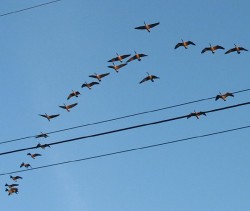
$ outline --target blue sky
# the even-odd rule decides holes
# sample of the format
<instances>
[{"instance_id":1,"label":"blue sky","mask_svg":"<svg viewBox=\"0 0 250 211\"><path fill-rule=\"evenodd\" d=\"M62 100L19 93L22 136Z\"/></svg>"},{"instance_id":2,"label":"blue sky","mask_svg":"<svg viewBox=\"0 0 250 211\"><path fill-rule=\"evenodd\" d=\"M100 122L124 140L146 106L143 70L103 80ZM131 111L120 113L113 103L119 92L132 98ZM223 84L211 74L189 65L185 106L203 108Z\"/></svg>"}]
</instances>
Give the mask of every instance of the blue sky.
<instances>
[{"instance_id":1,"label":"blue sky","mask_svg":"<svg viewBox=\"0 0 250 211\"><path fill-rule=\"evenodd\" d=\"M201 50L210 45L221 45L227 50L237 45L250 49L250 42L248 1L188 1L129 1L97 1L63 0L63 1L23 12L1 17L0 22L1 32L0 37L1 55L0 59L2 107L0 111L1 119L1 142L13 139L66 128L135 113L214 96L220 93L249 89L249 52L225 54L223 50L219 50L214 54L207 52L201 55ZM158 210L222 211L249 210L250 171L249 166L249 129L135 152L49 168L19 173L24 179L19 182L19 195L7 196L4 185L11 182L8 175L0 177L1 185L1 210L85 210L92 211L107 210L111 211ZM19 170L19 165L23 162L28 162L34 167L148 145L249 125L249 106L209 114L198 120L194 118L181 120L54 146L45 150L33 150L2 156L0 160L1 173ZM249 101L249 92L241 92L224 102L212 100L98 125L52 134L46 139L28 139L1 145L1 152L27 147L35 146L38 142L49 143L63 140L189 114L190 112L208 110ZM140 61L132 61L117 73L108 67L108 60L116 56L116 53L133 55L135 51L149 55ZM0 2L0 14L21 9L46 2L47 1L21 1L14 0ZM94 73L111 73L91 90L80 87L85 82L95 81L87 76ZM135 30L134 27L143 25L144 20L148 23L161 22L150 32ZM186 50L181 47L175 50L174 46L182 40L192 40L197 46L191 46ZM161 78L153 82L138 83L147 75L146 71ZM57 106L78 102L79 104L68 113ZM50 122L38 115L44 113L61 115ZM80 91L81 96L67 100L68 95L72 89ZM27 152L43 154L34 160L27 156Z\"/></svg>"}]
</instances>

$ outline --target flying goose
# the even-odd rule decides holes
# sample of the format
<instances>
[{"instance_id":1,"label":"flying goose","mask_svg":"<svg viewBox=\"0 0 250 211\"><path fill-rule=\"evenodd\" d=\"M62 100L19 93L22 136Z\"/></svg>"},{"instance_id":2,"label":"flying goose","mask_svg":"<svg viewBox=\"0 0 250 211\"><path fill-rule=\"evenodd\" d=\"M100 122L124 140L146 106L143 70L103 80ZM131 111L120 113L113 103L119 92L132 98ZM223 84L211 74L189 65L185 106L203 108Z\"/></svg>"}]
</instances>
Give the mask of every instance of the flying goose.
<instances>
[{"instance_id":1,"label":"flying goose","mask_svg":"<svg viewBox=\"0 0 250 211\"><path fill-rule=\"evenodd\" d=\"M158 79L160 78L154 75L150 75L147 71L148 76L143 79L143 80L139 82L140 84L146 81L151 80L153 83L154 81L154 79Z\"/></svg>"},{"instance_id":2,"label":"flying goose","mask_svg":"<svg viewBox=\"0 0 250 211\"><path fill-rule=\"evenodd\" d=\"M118 61L122 62L122 60L130 56L131 54L120 55L117 53L116 52L117 57L111 59L107 62L113 62Z\"/></svg>"},{"instance_id":3,"label":"flying goose","mask_svg":"<svg viewBox=\"0 0 250 211\"><path fill-rule=\"evenodd\" d=\"M134 50L135 54L134 56L127 60L127 63L137 59L139 61L141 61L141 57L144 57L149 55L143 54L144 53L139 54L135 51Z\"/></svg>"},{"instance_id":4,"label":"flying goose","mask_svg":"<svg viewBox=\"0 0 250 211\"><path fill-rule=\"evenodd\" d=\"M241 52L239 51L243 50L244 51L248 51L248 50L242 47L240 47L235 44L234 45L235 47L231 49L230 49L224 53L226 54L236 51L239 55Z\"/></svg>"},{"instance_id":5,"label":"flying goose","mask_svg":"<svg viewBox=\"0 0 250 211\"><path fill-rule=\"evenodd\" d=\"M127 65L128 64L124 64L116 65L113 63L113 66L108 66L108 67L113 69L118 73L120 68L121 68Z\"/></svg>"},{"instance_id":6,"label":"flying goose","mask_svg":"<svg viewBox=\"0 0 250 211\"><path fill-rule=\"evenodd\" d=\"M89 77L95 78L100 82L102 81L100 80L104 77L108 76L110 73L96 74L95 72L94 75L89 75Z\"/></svg>"},{"instance_id":7,"label":"flying goose","mask_svg":"<svg viewBox=\"0 0 250 211\"><path fill-rule=\"evenodd\" d=\"M188 115L187 114L187 119L193 116L194 116L198 119L199 119L201 115L207 116L206 115L206 113L201 111L199 112L194 112L196 111L193 112Z\"/></svg>"},{"instance_id":8,"label":"flying goose","mask_svg":"<svg viewBox=\"0 0 250 211\"><path fill-rule=\"evenodd\" d=\"M78 97L79 94L80 96L80 92L78 91L71 90L73 91L68 95L67 100L71 99L69 98L76 96L74 97Z\"/></svg>"},{"instance_id":9,"label":"flying goose","mask_svg":"<svg viewBox=\"0 0 250 211\"><path fill-rule=\"evenodd\" d=\"M100 84L97 82L93 82L89 83L85 82L84 85L83 83L81 87L83 87L81 88L86 87L90 90L91 90L92 86L95 85Z\"/></svg>"},{"instance_id":10,"label":"flying goose","mask_svg":"<svg viewBox=\"0 0 250 211\"><path fill-rule=\"evenodd\" d=\"M64 104L64 106L58 106L61 108L65 109L69 112L71 108L75 107L75 106L79 104L77 103L73 103L75 104L68 105Z\"/></svg>"},{"instance_id":11,"label":"flying goose","mask_svg":"<svg viewBox=\"0 0 250 211\"><path fill-rule=\"evenodd\" d=\"M191 41L183 41L181 38L182 42L176 44L175 49L176 49L181 46L183 46L186 50L188 47L188 45L194 45L195 47L195 43L194 43Z\"/></svg>"},{"instance_id":12,"label":"flying goose","mask_svg":"<svg viewBox=\"0 0 250 211\"><path fill-rule=\"evenodd\" d=\"M59 116L61 114L52 115L48 115L45 113L44 115L40 114L39 115L47 119L48 119L49 122L50 120L51 119Z\"/></svg>"},{"instance_id":13,"label":"flying goose","mask_svg":"<svg viewBox=\"0 0 250 211\"><path fill-rule=\"evenodd\" d=\"M228 92L224 94L221 94L219 91L220 94L216 96L215 100L217 101L217 100L221 98L222 100L226 101L226 98L230 96L233 97L234 97L233 93Z\"/></svg>"},{"instance_id":14,"label":"flying goose","mask_svg":"<svg viewBox=\"0 0 250 211\"><path fill-rule=\"evenodd\" d=\"M213 46L209 43L210 46L209 47L205 47L201 52L201 53L205 53L206 51L210 51L214 54L216 50L221 49L223 49L224 51L225 48L219 45Z\"/></svg>"},{"instance_id":15,"label":"flying goose","mask_svg":"<svg viewBox=\"0 0 250 211\"><path fill-rule=\"evenodd\" d=\"M145 20L144 23L144 24L145 25L136 27L133 29L146 30L149 32L150 32L150 29L160 24L160 22L155 23L151 24L146 24Z\"/></svg>"}]
</instances>

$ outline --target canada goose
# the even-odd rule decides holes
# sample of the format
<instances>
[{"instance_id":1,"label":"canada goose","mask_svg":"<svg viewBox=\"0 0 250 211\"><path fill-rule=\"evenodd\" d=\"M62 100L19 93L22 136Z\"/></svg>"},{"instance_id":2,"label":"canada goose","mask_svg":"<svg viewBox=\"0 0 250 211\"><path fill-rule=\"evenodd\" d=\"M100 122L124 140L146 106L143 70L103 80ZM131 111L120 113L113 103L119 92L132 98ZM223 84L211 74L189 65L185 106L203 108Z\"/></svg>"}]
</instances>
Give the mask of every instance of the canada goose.
<instances>
[{"instance_id":1,"label":"canada goose","mask_svg":"<svg viewBox=\"0 0 250 211\"><path fill-rule=\"evenodd\" d=\"M20 168L25 167L26 168L30 168L28 167L32 168L30 164L22 162L20 166Z\"/></svg>"},{"instance_id":2,"label":"canada goose","mask_svg":"<svg viewBox=\"0 0 250 211\"><path fill-rule=\"evenodd\" d=\"M196 44L191 41L183 41L181 38L182 42L176 44L175 49L176 49L181 46L183 46L186 50L188 47L188 45L194 45Z\"/></svg>"},{"instance_id":3,"label":"canada goose","mask_svg":"<svg viewBox=\"0 0 250 211\"><path fill-rule=\"evenodd\" d=\"M206 115L206 113L201 111L199 112L194 112L196 111L193 112L188 115L187 114L187 119L193 116L194 116L198 119L199 119L201 115L207 116Z\"/></svg>"},{"instance_id":4,"label":"canada goose","mask_svg":"<svg viewBox=\"0 0 250 211\"><path fill-rule=\"evenodd\" d=\"M132 61L136 59L139 61L141 61L141 57L144 57L149 55L141 54L136 53L136 51L134 51L135 53L135 55L129 59L128 58L127 63Z\"/></svg>"},{"instance_id":5,"label":"canada goose","mask_svg":"<svg viewBox=\"0 0 250 211\"><path fill-rule=\"evenodd\" d=\"M220 94L216 96L215 100L217 101L217 100L221 98L222 100L226 101L226 98L229 96L234 97L234 95L233 94L228 92L224 94L221 94L219 91Z\"/></svg>"},{"instance_id":6,"label":"canada goose","mask_svg":"<svg viewBox=\"0 0 250 211\"><path fill-rule=\"evenodd\" d=\"M12 180L17 181L19 179L24 179L22 177L18 176L13 176L15 177L11 176L10 177Z\"/></svg>"},{"instance_id":7,"label":"canada goose","mask_svg":"<svg viewBox=\"0 0 250 211\"><path fill-rule=\"evenodd\" d=\"M130 56L131 54L120 55L117 53L116 52L117 57L111 59L107 62L113 62L118 61L122 62L122 60Z\"/></svg>"},{"instance_id":8,"label":"canada goose","mask_svg":"<svg viewBox=\"0 0 250 211\"><path fill-rule=\"evenodd\" d=\"M100 82L102 81L100 80L104 77L108 76L110 73L98 74L94 73L94 75L89 75L89 77L95 78Z\"/></svg>"},{"instance_id":9,"label":"canada goose","mask_svg":"<svg viewBox=\"0 0 250 211\"><path fill-rule=\"evenodd\" d=\"M8 195L10 195L14 193L18 194L16 193L18 193L18 188L13 188L7 189L7 188L4 190L8 192Z\"/></svg>"},{"instance_id":10,"label":"canada goose","mask_svg":"<svg viewBox=\"0 0 250 211\"><path fill-rule=\"evenodd\" d=\"M72 91L69 95L67 99L68 101L71 97L75 97L73 96L78 97L79 94L80 96L80 92L72 90Z\"/></svg>"},{"instance_id":11,"label":"canada goose","mask_svg":"<svg viewBox=\"0 0 250 211\"><path fill-rule=\"evenodd\" d=\"M12 188L20 185L18 184L10 184L10 185L6 183L5 186L9 187L7 188Z\"/></svg>"},{"instance_id":12,"label":"canada goose","mask_svg":"<svg viewBox=\"0 0 250 211\"><path fill-rule=\"evenodd\" d=\"M48 144L42 144L38 143L36 147L36 148L40 148L45 149L47 147L51 148L50 147L50 145Z\"/></svg>"},{"instance_id":13,"label":"canada goose","mask_svg":"<svg viewBox=\"0 0 250 211\"><path fill-rule=\"evenodd\" d=\"M118 74L119 69L127 65L128 64L124 64L116 65L113 63L113 66L109 66L107 67L114 69Z\"/></svg>"},{"instance_id":14,"label":"canada goose","mask_svg":"<svg viewBox=\"0 0 250 211\"><path fill-rule=\"evenodd\" d=\"M150 31L150 29L160 24L160 22L155 23L151 24L146 24L144 20L144 26L139 26L134 28L134 29L147 30L149 33Z\"/></svg>"},{"instance_id":15,"label":"canada goose","mask_svg":"<svg viewBox=\"0 0 250 211\"><path fill-rule=\"evenodd\" d=\"M41 137L45 138L50 137L45 133L40 132L42 133L34 137L37 138L41 138Z\"/></svg>"},{"instance_id":16,"label":"canada goose","mask_svg":"<svg viewBox=\"0 0 250 211\"><path fill-rule=\"evenodd\" d=\"M51 115L47 115L45 112L45 115L39 114L41 116L47 119L48 119L49 122L50 120L51 119L59 116L61 114Z\"/></svg>"},{"instance_id":17,"label":"canada goose","mask_svg":"<svg viewBox=\"0 0 250 211\"><path fill-rule=\"evenodd\" d=\"M42 155L37 153L31 154L32 153L27 153L27 156L28 154L31 158L35 159L35 157L39 156L43 156Z\"/></svg>"},{"instance_id":18,"label":"canada goose","mask_svg":"<svg viewBox=\"0 0 250 211\"><path fill-rule=\"evenodd\" d=\"M231 53L232 52L237 51L237 52L239 55L241 50L248 51L248 50L242 47L237 46L234 44L235 47L225 52L225 54Z\"/></svg>"},{"instance_id":19,"label":"canada goose","mask_svg":"<svg viewBox=\"0 0 250 211\"><path fill-rule=\"evenodd\" d=\"M209 42L210 47L207 47L202 50L201 53L205 53L207 51L211 51L214 55L215 51L215 50L219 49L223 49L224 51L225 48L219 45L213 46L212 47L210 43Z\"/></svg>"},{"instance_id":20,"label":"canada goose","mask_svg":"<svg viewBox=\"0 0 250 211\"><path fill-rule=\"evenodd\" d=\"M140 84L146 81L151 80L153 83L154 81L154 79L158 79L160 78L154 75L150 75L147 71L148 76L143 79L143 80L139 82Z\"/></svg>"},{"instance_id":21,"label":"canada goose","mask_svg":"<svg viewBox=\"0 0 250 211\"><path fill-rule=\"evenodd\" d=\"M90 90L91 90L92 86L95 85L100 84L97 82L93 82L89 83L85 82L84 85L83 83L81 87L83 87L81 88L86 87Z\"/></svg>"},{"instance_id":22,"label":"canada goose","mask_svg":"<svg viewBox=\"0 0 250 211\"><path fill-rule=\"evenodd\" d=\"M73 103L75 104L67 105L64 104L64 106L58 106L61 108L65 109L69 112L71 108L72 108L77 105L79 104L77 103Z\"/></svg>"}]
</instances>

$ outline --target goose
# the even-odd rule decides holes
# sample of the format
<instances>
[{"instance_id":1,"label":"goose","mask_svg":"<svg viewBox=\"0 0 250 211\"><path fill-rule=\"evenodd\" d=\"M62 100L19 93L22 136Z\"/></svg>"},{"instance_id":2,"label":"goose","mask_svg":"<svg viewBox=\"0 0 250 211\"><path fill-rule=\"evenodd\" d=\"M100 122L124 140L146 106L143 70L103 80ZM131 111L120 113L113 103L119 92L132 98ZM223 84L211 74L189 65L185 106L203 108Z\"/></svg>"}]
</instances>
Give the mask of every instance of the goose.
<instances>
[{"instance_id":1,"label":"goose","mask_svg":"<svg viewBox=\"0 0 250 211\"><path fill-rule=\"evenodd\" d=\"M43 156L42 155L37 153L31 154L32 153L27 153L27 156L28 154L31 158L35 159L35 157L39 156Z\"/></svg>"},{"instance_id":2,"label":"goose","mask_svg":"<svg viewBox=\"0 0 250 211\"><path fill-rule=\"evenodd\" d=\"M41 138L41 137L45 138L50 137L45 133L40 132L42 133L34 137L37 138Z\"/></svg>"},{"instance_id":3,"label":"goose","mask_svg":"<svg viewBox=\"0 0 250 211\"><path fill-rule=\"evenodd\" d=\"M118 61L122 62L122 60L130 56L131 54L120 55L117 53L116 52L117 57L111 59L107 62L113 62Z\"/></svg>"},{"instance_id":4,"label":"goose","mask_svg":"<svg viewBox=\"0 0 250 211\"><path fill-rule=\"evenodd\" d=\"M160 78L154 75L150 75L147 71L148 76L143 79L143 80L139 82L140 84L146 81L151 80L153 83L154 81L154 79L158 79Z\"/></svg>"},{"instance_id":5,"label":"goose","mask_svg":"<svg viewBox=\"0 0 250 211\"><path fill-rule=\"evenodd\" d=\"M38 143L36 147L36 148L40 148L45 149L47 147L51 148L50 147L50 145L48 144L42 144Z\"/></svg>"},{"instance_id":6,"label":"goose","mask_svg":"<svg viewBox=\"0 0 250 211\"><path fill-rule=\"evenodd\" d=\"M39 115L47 119L48 119L49 122L50 120L51 119L59 116L61 114L52 115L48 115L45 113L44 115L40 114Z\"/></svg>"},{"instance_id":7,"label":"goose","mask_svg":"<svg viewBox=\"0 0 250 211\"><path fill-rule=\"evenodd\" d=\"M181 46L183 46L186 50L188 47L188 45L194 45L195 47L195 43L194 43L191 41L183 41L181 38L182 42L176 44L175 49L176 49Z\"/></svg>"},{"instance_id":8,"label":"goose","mask_svg":"<svg viewBox=\"0 0 250 211\"><path fill-rule=\"evenodd\" d=\"M78 97L79 94L80 96L80 92L78 91L71 90L73 91L68 95L67 100L71 99L69 98L76 96L74 97Z\"/></svg>"},{"instance_id":9,"label":"goose","mask_svg":"<svg viewBox=\"0 0 250 211\"><path fill-rule=\"evenodd\" d=\"M90 90L91 90L92 86L95 85L100 84L97 82L93 82L89 83L85 82L84 85L83 83L81 87L83 87L81 88L86 87Z\"/></svg>"},{"instance_id":10,"label":"goose","mask_svg":"<svg viewBox=\"0 0 250 211\"><path fill-rule=\"evenodd\" d=\"M226 98L230 96L233 97L234 97L233 93L228 92L224 94L221 94L219 91L219 95L216 96L215 101L216 101L221 98L222 100L226 101Z\"/></svg>"},{"instance_id":11,"label":"goose","mask_svg":"<svg viewBox=\"0 0 250 211\"><path fill-rule=\"evenodd\" d=\"M240 47L235 44L234 45L235 47L231 49L230 49L224 53L226 54L236 51L239 55L241 52L239 51L243 50L244 51L248 51L248 50L242 47Z\"/></svg>"},{"instance_id":12,"label":"goose","mask_svg":"<svg viewBox=\"0 0 250 211\"><path fill-rule=\"evenodd\" d=\"M129 59L128 58L127 63L137 59L139 61L141 61L141 57L143 57L148 56L148 55L141 53L143 54L139 54L135 51L134 50L135 54L135 55Z\"/></svg>"},{"instance_id":13,"label":"goose","mask_svg":"<svg viewBox=\"0 0 250 211\"><path fill-rule=\"evenodd\" d=\"M212 47L210 43L209 42L210 47L207 47L202 50L201 53L205 53L206 51L210 51L214 54L217 49L223 49L224 51L225 48L219 45L213 46Z\"/></svg>"},{"instance_id":14,"label":"goose","mask_svg":"<svg viewBox=\"0 0 250 211\"><path fill-rule=\"evenodd\" d=\"M108 76L110 73L96 74L95 72L94 75L89 75L89 77L95 78L100 82L102 81L100 80L104 77Z\"/></svg>"},{"instance_id":15,"label":"goose","mask_svg":"<svg viewBox=\"0 0 250 211\"><path fill-rule=\"evenodd\" d=\"M160 24L160 22L155 23L151 24L146 24L145 20L144 23L144 24L145 25L136 27L133 29L146 30L149 32L150 32L150 29Z\"/></svg>"},{"instance_id":16,"label":"goose","mask_svg":"<svg viewBox=\"0 0 250 211\"><path fill-rule=\"evenodd\" d=\"M121 68L127 65L128 64L124 64L116 65L113 63L113 66L108 66L108 67L113 69L118 73L120 68Z\"/></svg>"},{"instance_id":17,"label":"goose","mask_svg":"<svg viewBox=\"0 0 250 211\"><path fill-rule=\"evenodd\" d=\"M65 109L69 112L71 108L75 107L75 106L79 104L77 103L73 103L75 104L68 105L64 104L64 106L58 106L61 108Z\"/></svg>"},{"instance_id":18,"label":"goose","mask_svg":"<svg viewBox=\"0 0 250 211\"><path fill-rule=\"evenodd\" d=\"M194 116L198 119L199 119L201 115L207 116L206 115L206 113L201 111L199 112L194 112L196 111L193 112L188 115L187 114L187 119L193 116Z\"/></svg>"},{"instance_id":19,"label":"goose","mask_svg":"<svg viewBox=\"0 0 250 211\"><path fill-rule=\"evenodd\" d=\"M12 188L20 185L18 184L7 184L6 182L5 186L9 187L7 188Z\"/></svg>"},{"instance_id":20,"label":"goose","mask_svg":"<svg viewBox=\"0 0 250 211\"><path fill-rule=\"evenodd\" d=\"M22 162L20 166L20 168L25 167L26 168L30 168L28 167L32 168L30 164Z\"/></svg>"},{"instance_id":21,"label":"goose","mask_svg":"<svg viewBox=\"0 0 250 211\"><path fill-rule=\"evenodd\" d=\"M10 174L10 178L15 181L17 181L19 179L24 179L22 177L18 176L11 176Z\"/></svg>"},{"instance_id":22,"label":"goose","mask_svg":"<svg viewBox=\"0 0 250 211\"><path fill-rule=\"evenodd\" d=\"M6 187L5 191L9 193L7 194L10 195L14 193L16 193L17 195L18 191L18 188L13 188L7 189Z\"/></svg>"}]
</instances>

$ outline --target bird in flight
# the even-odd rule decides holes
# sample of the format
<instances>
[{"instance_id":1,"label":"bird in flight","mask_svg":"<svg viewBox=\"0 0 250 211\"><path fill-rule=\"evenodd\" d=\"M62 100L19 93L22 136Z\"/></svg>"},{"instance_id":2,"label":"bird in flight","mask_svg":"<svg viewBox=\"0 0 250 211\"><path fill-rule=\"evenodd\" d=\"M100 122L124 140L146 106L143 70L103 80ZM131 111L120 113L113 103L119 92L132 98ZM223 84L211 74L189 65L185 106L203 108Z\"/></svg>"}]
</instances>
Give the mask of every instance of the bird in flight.
<instances>
[{"instance_id":1,"label":"bird in flight","mask_svg":"<svg viewBox=\"0 0 250 211\"><path fill-rule=\"evenodd\" d=\"M45 113L44 115L40 114L39 115L47 119L48 119L49 122L50 120L51 119L59 116L61 114L52 115L48 115Z\"/></svg>"},{"instance_id":2,"label":"bird in flight","mask_svg":"<svg viewBox=\"0 0 250 211\"><path fill-rule=\"evenodd\" d=\"M234 97L233 93L228 92L224 94L218 93L220 94L216 96L215 100L218 101L216 100L221 99L225 101L226 101L226 98L230 96L233 97Z\"/></svg>"},{"instance_id":3,"label":"bird in flight","mask_svg":"<svg viewBox=\"0 0 250 211\"><path fill-rule=\"evenodd\" d=\"M48 144L42 144L38 143L36 147L36 148L40 148L45 149L47 147L51 148L50 147L50 145Z\"/></svg>"},{"instance_id":4,"label":"bird in flight","mask_svg":"<svg viewBox=\"0 0 250 211\"><path fill-rule=\"evenodd\" d=\"M81 87L83 87L81 88L86 87L90 90L91 90L92 86L95 85L100 84L97 82L93 82L89 83L85 82L84 85L83 83Z\"/></svg>"},{"instance_id":5,"label":"bird in flight","mask_svg":"<svg viewBox=\"0 0 250 211\"><path fill-rule=\"evenodd\" d=\"M127 60L127 63L137 59L139 61L141 61L141 57L144 57L149 55L143 54L144 53L139 54L135 51L134 50L135 54L135 55Z\"/></svg>"},{"instance_id":6,"label":"bird in flight","mask_svg":"<svg viewBox=\"0 0 250 211\"><path fill-rule=\"evenodd\" d=\"M160 78L154 75L150 75L147 71L148 76L143 79L143 80L139 82L140 84L149 80L152 80L150 81L154 82L154 79L158 79Z\"/></svg>"},{"instance_id":7,"label":"bird in flight","mask_svg":"<svg viewBox=\"0 0 250 211\"><path fill-rule=\"evenodd\" d=\"M78 97L79 94L80 96L80 92L72 90L72 91L69 95L67 99L68 101L71 97L75 97L73 96Z\"/></svg>"},{"instance_id":8,"label":"bird in flight","mask_svg":"<svg viewBox=\"0 0 250 211\"><path fill-rule=\"evenodd\" d=\"M219 45L213 46L209 43L210 46L209 47L205 47L201 52L201 53L205 53L206 51L210 51L214 54L216 50L220 49L224 50L225 48Z\"/></svg>"},{"instance_id":9,"label":"bird in flight","mask_svg":"<svg viewBox=\"0 0 250 211\"><path fill-rule=\"evenodd\" d=\"M22 177L18 176L12 176L11 174L10 178L15 181L17 181L19 179L24 179Z\"/></svg>"},{"instance_id":10,"label":"bird in flight","mask_svg":"<svg viewBox=\"0 0 250 211\"><path fill-rule=\"evenodd\" d=\"M120 68L121 68L127 65L128 64L124 64L116 65L113 63L113 66L108 66L108 67L113 69L118 73Z\"/></svg>"},{"instance_id":11,"label":"bird in flight","mask_svg":"<svg viewBox=\"0 0 250 211\"><path fill-rule=\"evenodd\" d=\"M176 49L181 46L183 46L186 50L188 47L188 45L194 45L195 47L195 43L194 43L191 41L183 41L181 38L182 42L176 44L175 49Z\"/></svg>"},{"instance_id":12,"label":"bird in flight","mask_svg":"<svg viewBox=\"0 0 250 211\"><path fill-rule=\"evenodd\" d=\"M7 188L12 188L20 185L18 184L10 184L10 185L6 183L5 186L9 187Z\"/></svg>"},{"instance_id":13,"label":"bird in flight","mask_svg":"<svg viewBox=\"0 0 250 211\"><path fill-rule=\"evenodd\" d=\"M151 24L146 24L145 20L144 23L144 24L145 25L136 27L133 29L146 30L149 32L150 32L150 29L160 24L160 22L155 23Z\"/></svg>"},{"instance_id":14,"label":"bird in flight","mask_svg":"<svg viewBox=\"0 0 250 211\"><path fill-rule=\"evenodd\" d=\"M100 80L104 77L108 76L110 73L97 74L95 73L92 75L90 75L88 76L96 79L100 82L102 81Z\"/></svg>"},{"instance_id":15,"label":"bird in flight","mask_svg":"<svg viewBox=\"0 0 250 211\"><path fill-rule=\"evenodd\" d=\"M27 153L27 155L28 155L32 158L34 159L38 156L42 156L42 155L37 153L31 154L32 153Z\"/></svg>"},{"instance_id":16,"label":"bird in flight","mask_svg":"<svg viewBox=\"0 0 250 211\"><path fill-rule=\"evenodd\" d=\"M43 138L41 137L45 138L50 137L45 133L40 132L42 133L34 137L37 138Z\"/></svg>"},{"instance_id":17,"label":"bird in flight","mask_svg":"<svg viewBox=\"0 0 250 211\"><path fill-rule=\"evenodd\" d=\"M206 113L201 111L199 112L194 112L196 111L193 112L188 115L187 114L187 119L194 116L198 119L199 119L201 115L207 116L206 115Z\"/></svg>"},{"instance_id":18,"label":"bird in flight","mask_svg":"<svg viewBox=\"0 0 250 211\"><path fill-rule=\"evenodd\" d=\"M6 187L5 191L9 193L7 194L10 195L14 193L18 194L16 193L18 193L18 188L13 188L15 187L8 189Z\"/></svg>"},{"instance_id":19,"label":"bird in flight","mask_svg":"<svg viewBox=\"0 0 250 211\"><path fill-rule=\"evenodd\" d=\"M122 60L130 56L131 54L120 55L117 53L116 52L117 57L115 57L109 60L108 62L113 62L118 61L122 62Z\"/></svg>"},{"instance_id":20,"label":"bird in flight","mask_svg":"<svg viewBox=\"0 0 250 211\"><path fill-rule=\"evenodd\" d=\"M68 105L64 104L64 106L58 106L61 108L65 109L69 112L71 108L76 107L74 106L78 105L78 103L76 103Z\"/></svg>"},{"instance_id":21,"label":"bird in flight","mask_svg":"<svg viewBox=\"0 0 250 211\"><path fill-rule=\"evenodd\" d=\"M20 166L20 168L25 167L26 168L30 168L28 167L32 168L30 164L28 163L26 163L22 162Z\"/></svg>"},{"instance_id":22,"label":"bird in flight","mask_svg":"<svg viewBox=\"0 0 250 211\"><path fill-rule=\"evenodd\" d=\"M248 50L242 47L240 47L235 44L234 45L235 47L231 49L230 49L224 53L226 54L236 51L239 55L241 52L239 51L243 50L244 51L248 51Z\"/></svg>"}]
</instances>

